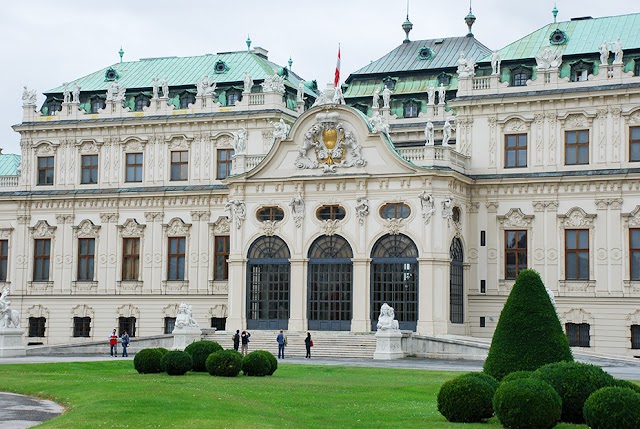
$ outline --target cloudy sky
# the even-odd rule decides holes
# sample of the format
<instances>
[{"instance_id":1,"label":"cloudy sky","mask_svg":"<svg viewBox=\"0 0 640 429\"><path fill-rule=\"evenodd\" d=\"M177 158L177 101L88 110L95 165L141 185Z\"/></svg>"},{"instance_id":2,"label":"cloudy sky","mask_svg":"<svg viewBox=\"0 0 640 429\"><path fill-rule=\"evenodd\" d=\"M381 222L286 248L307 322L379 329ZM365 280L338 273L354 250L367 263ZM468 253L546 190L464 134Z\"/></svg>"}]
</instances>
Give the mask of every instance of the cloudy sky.
<instances>
[{"instance_id":1,"label":"cloudy sky","mask_svg":"<svg viewBox=\"0 0 640 429\"><path fill-rule=\"evenodd\" d=\"M254 46L260 46L268 50L270 60L285 66L290 55L293 60L293 70L307 80L316 79L322 86L333 79L338 43L341 44L343 80L353 71L380 57L401 43L404 37L401 25L406 15L406 0L284 0L194 1L143 0L112 2L101 2L86 0L69 0L57 1L27 0L5 3L0 18L0 57L3 61L0 71L3 99L0 105L0 147L6 153L20 153L18 134L10 128L22 119L21 97L23 85L39 90L38 104L44 102L43 91L88 74L118 61L118 50L123 46L125 62L147 57L198 55L246 49L245 40L249 34ZM552 21L553 0L537 0L514 3L504 0L474 0L473 11L477 19L474 29L475 37L492 49L499 48ZM467 29L463 19L469 8L468 0L411 0L409 15L414 25L411 40L464 35ZM637 0L558 0L559 21L581 16L597 17L640 12Z\"/></svg>"}]
</instances>

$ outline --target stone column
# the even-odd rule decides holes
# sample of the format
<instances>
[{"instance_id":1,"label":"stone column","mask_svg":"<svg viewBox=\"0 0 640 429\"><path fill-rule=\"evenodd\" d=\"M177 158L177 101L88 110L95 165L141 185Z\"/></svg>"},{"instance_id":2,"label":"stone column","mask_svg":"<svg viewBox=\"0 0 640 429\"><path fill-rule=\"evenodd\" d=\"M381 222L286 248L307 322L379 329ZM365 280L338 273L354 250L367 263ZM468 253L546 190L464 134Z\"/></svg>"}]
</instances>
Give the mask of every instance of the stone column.
<instances>
[{"instance_id":1,"label":"stone column","mask_svg":"<svg viewBox=\"0 0 640 429\"><path fill-rule=\"evenodd\" d=\"M486 276L486 290L488 295L497 295L499 292L498 288L499 268L497 265L497 258L498 246L500 241L498 236L497 219L498 202L491 201L486 203L487 213L486 253L486 265L487 269Z\"/></svg>"},{"instance_id":2,"label":"stone column","mask_svg":"<svg viewBox=\"0 0 640 429\"><path fill-rule=\"evenodd\" d=\"M289 302L289 314L288 331L306 331L308 325L306 313L307 305L307 260L306 258L291 258L290 261Z\"/></svg>"},{"instance_id":3,"label":"stone column","mask_svg":"<svg viewBox=\"0 0 640 429\"><path fill-rule=\"evenodd\" d=\"M246 329L246 320L247 316L246 311L246 277L244 274L247 268L246 259L229 257L228 263L229 285L233 285L228 288L228 309L227 326L236 326L242 329Z\"/></svg>"},{"instance_id":4,"label":"stone column","mask_svg":"<svg viewBox=\"0 0 640 429\"><path fill-rule=\"evenodd\" d=\"M370 285L370 268L371 258L352 258L353 268L352 303L352 315L351 332L371 332L370 306L371 304L369 291Z\"/></svg>"}]
</instances>

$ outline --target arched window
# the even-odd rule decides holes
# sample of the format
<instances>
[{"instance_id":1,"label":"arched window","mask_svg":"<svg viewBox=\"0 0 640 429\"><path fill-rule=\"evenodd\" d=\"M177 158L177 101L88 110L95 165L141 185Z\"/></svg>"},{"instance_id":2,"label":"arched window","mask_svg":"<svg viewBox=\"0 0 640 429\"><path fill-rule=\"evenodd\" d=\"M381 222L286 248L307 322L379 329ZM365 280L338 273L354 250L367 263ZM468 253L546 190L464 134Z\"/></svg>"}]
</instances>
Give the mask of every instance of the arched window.
<instances>
[{"instance_id":1,"label":"arched window","mask_svg":"<svg viewBox=\"0 0 640 429\"><path fill-rule=\"evenodd\" d=\"M387 203L380 208L380 214L381 218L386 219L394 219L392 218L401 219L405 219L409 217L411 213L411 210L409 206L403 203Z\"/></svg>"},{"instance_id":2,"label":"arched window","mask_svg":"<svg viewBox=\"0 0 640 429\"><path fill-rule=\"evenodd\" d=\"M532 74L530 70L526 68L522 67L517 67L511 70L511 86L526 86L527 80L531 79Z\"/></svg>"},{"instance_id":3,"label":"arched window","mask_svg":"<svg viewBox=\"0 0 640 429\"><path fill-rule=\"evenodd\" d=\"M226 105L229 106L233 106L237 103L236 102L240 101L240 93L237 91L228 91L226 94Z\"/></svg>"},{"instance_id":4,"label":"arched window","mask_svg":"<svg viewBox=\"0 0 640 429\"><path fill-rule=\"evenodd\" d=\"M321 207L316 211L316 215L319 220L342 220L346 215L346 211L342 206L336 205L326 205Z\"/></svg>"},{"instance_id":5,"label":"arched window","mask_svg":"<svg viewBox=\"0 0 640 429\"><path fill-rule=\"evenodd\" d=\"M464 279L463 254L462 243L458 238L454 238L450 247L450 256L451 260L450 267L450 319L451 323L460 324L464 323Z\"/></svg>"},{"instance_id":6,"label":"arched window","mask_svg":"<svg viewBox=\"0 0 640 429\"><path fill-rule=\"evenodd\" d=\"M280 207L274 206L266 206L268 207L263 207L259 209L256 216L257 216L258 221L262 222L267 221L280 221L284 219L284 211Z\"/></svg>"},{"instance_id":7,"label":"arched window","mask_svg":"<svg viewBox=\"0 0 640 429\"><path fill-rule=\"evenodd\" d=\"M262 236L252 243L248 251L247 274L247 328L252 329L266 329L275 330L288 328L289 310L290 272L290 252L288 246L279 236Z\"/></svg>"},{"instance_id":8,"label":"arched window","mask_svg":"<svg viewBox=\"0 0 640 429\"><path fill-rule=\"evenodd\" d=\"M135 111L143 111L146 106L147 108L150 104L150 100L149 97L143 95L139 95L135 97Z\"/></svg>"},{"instance_id":9,"label":"arched window","mask_svg":"<svg viewBox=\"0 0 640 429\"><path fill-rule=\"evenodd\" d=\"M193 94L188 92L185 92L180 95L180 109L187 109L189 108L189 104L195 104L195 97Z\"/></svg>"},{"instance_id":10,"label":"arched window","mask_svg":"<svg viewBox=\"0 0 640 429\"><path fill-rule=\"evenodd\" d=\"M405 102L404 107L403 114L404 118L413 118L418 117L419 109L419 104L414 101L410 101L406 103Z\"/></svg>"},{"instance_id":11,"label":"arched window","mask_svg":"<svg viewBox=\"0 0 640 429\"><path fill-rule=\"evenodd\" d=\"M322 236L315 240L308 251L308 290L307 297L308 329L317 330L347 331L351 330L352 308L352 280L353 274L352 261L353 253L350 245L343 237L336 235L331 236Z\"/></svg>"},{"instance_id":12,"label":"arched window","mask_svg":"<svg viewBox=\"0 0 640 429\"><path fill-rule=\"evenodd\" d=\"M371 311L372 329L375 330L380 309L385 302L393 308L401 329L410 330L415 330L418 318L418 251L414 242L405 235L400 234L396 235L386 235L380 238L374 245L371 256Z\"/></svg>"}]
</instances>

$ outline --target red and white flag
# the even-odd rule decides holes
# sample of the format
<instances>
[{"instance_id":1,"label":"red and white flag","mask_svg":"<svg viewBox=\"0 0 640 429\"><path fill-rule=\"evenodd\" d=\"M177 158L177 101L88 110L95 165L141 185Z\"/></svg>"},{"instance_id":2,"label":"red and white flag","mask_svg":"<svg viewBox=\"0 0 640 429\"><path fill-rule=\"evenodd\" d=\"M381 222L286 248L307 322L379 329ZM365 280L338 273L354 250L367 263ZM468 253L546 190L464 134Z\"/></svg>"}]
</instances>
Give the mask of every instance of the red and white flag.
<instances>
[{"instance_id":1,"label":"red and white flag","mask_svg":"<svg viewBox=\"0 0 640 429\"><path fill-rule=\"evenodd\" d=\"M341 59L340 48L340 44L339 47L337 59L337 61L334 78L334 86L337 87L339 83L340 79L340 63Z\"/></svg>"}]
</instances>

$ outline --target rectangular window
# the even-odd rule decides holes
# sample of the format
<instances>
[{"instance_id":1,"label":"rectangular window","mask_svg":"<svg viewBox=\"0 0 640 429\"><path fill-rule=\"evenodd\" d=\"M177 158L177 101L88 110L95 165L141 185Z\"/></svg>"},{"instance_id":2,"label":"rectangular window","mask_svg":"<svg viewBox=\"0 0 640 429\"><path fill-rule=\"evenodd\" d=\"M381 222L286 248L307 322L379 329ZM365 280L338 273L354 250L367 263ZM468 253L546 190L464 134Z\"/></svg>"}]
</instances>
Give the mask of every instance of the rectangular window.
<instances>
[{"instance_id":1,"label":"rectangular window","mask_svg":"<svg viewBox=\"0 0 640 429\"><path fill-rule=\"evenodd\" d=\"M5 282L7 281L8 265L8 240L0 240L0 281Z\"/></svg>"},{"instance_id":2,"label":"rectangular window","mask_svg":"<svg viewBox=\"0 0 640 429\"><path fill-rule=\"evenodd\" d=\"M123 238L123 254L122 277L122 281L137 281L139 278L140 245L140 238Z\"/></svg>"},{"instance_id":3,"label":"rectangular window","mask_svg":"<svg viewBox=\"0 0 640 429\"><path fill-rule=\"evenodd\" d=\"M640 127L630 127L629 132L629 146L630 156L629 161L640 161Z\"/></svg>"},{"instance_id":4,"label":"rectangular window","mask_svg":"<svg viewBox=\"0 0 640 429\"><path fill-rule=\"evenodd\" d=\"M226 320L228 319L224 318L212 317L211 320L211 328L214 328L219 331L225 331L226 329Z\"/></svg>"},{"instance_id":5,"label":"rectangular window","mask_svg":"<svg viewBox=\"0 0 640 429\"><path fill-rule=\"evenodd\" d=\"M81 184L98 184L98 155L83 155L81 158Z\"/></svg>"},{"instance_id":6,"label":"rectangular window","mask_svg":"<svg viewBox=\"0 0 640 429\"><path fill-rule=\"evenodd\" d=\"M527 268L527 231L523 230L518 230L514 231L505 231L505 279L516 279L520 271Z\"/></svg>"},{"instance_id":7,"label":"rectangular window","mask_svg":"<svg viewBox=\"0 0 640 429\"><path fill-rule=\"evenodd\" d=\"M217 149L217 170L216 179L223 179L229 176L231 172L232 164L232 158L234 154L234 149Z\"/></svg>"},{"instance_id":8,"label":"rectangular window","mask_svg":"<svg viewBox=\"0 0 640 429\"><path fill-rule=\"evenodd\" d=\"M480 317L480 327L486 327L486 321L485 317Z\"/></svg>"},{"instance_id":9,"label":"rectangular window","mask_svg":"<svg viewBox=\"0 0 640 429\"><path fill-rule=\"evenodd\" d=\"M590 347L590 325L586 323L579 324L571 323L566 323L566 333L571 347Z\"/></svg>"},{"instance_id":10,"label":"rectangular window","mask_svg":"<svg viewBox=\"0 0 640 429\"><path fill-rule=\"evenodd\" d=\"M31 337L45 337L45 332L46 318L42 317L29 317L29 321L28 336Z\"/></svg>"},{"instance_id":11,"label":"rectangular window","mask_svg":"<svg viewBox=\"0 0 640 429\"><path fill-rule=\"evenodd\" d=\"M126 330L130 337L136 337L136 317L119 317L119 325L118 323L119 329L119 335L123 335Z\"/></svg>"},{"instance_id":12,"label":"rectangular window","mask_svg":"<svg viewBox=\"0 0 640 429\"><path fill-rule=\"evenodd\" d=\"M228 280L228 260L230 249L230 236L214 236L214 280Z\"/></svg>"},{"instance_id":13,"label":"rectangular window","mask_svg":"<svg viewBox=\"0 0 640 429\"><path fill-rule=\"evenodd\" d=\"M589 280L589 231L585 229L576 229L574 230L565 230L565 267L566 265L565 276L566 280Z\"/></svg>"},{"instance_id":14,"label":"rectangular window","mask_svg":"<svg viewBox=\"0 0 640 429\"><path fill-rule=\"evenodd\" d=\"M49 156L47 157L38 157L38 178L37 185L54 185L54 156Z\"/></svg>"},{"instance_id":15,"label":"rectangular window","mask_svg":"<svg viewBox=\"0 0 640 429\"><path fill-rule=\"evenodd\" d=\"M527 134L515 134L513 135L505 135L505 168L512 168L527 167Z\"/></svg>"},{"instance_id":16,"label":"rectangular window","mask_svg":"<svg viewBox=\"0 0 640 429\"><path fill-rule=\"evenodd\" d=\"M181 181L188 180L188 151L171 151L171 181Z\"/></svg>"},{"instance_id":17,"label":"rectangular window","mask_svg":"<svg viewBox=\"0 0 640 429\"><path fill-rule=\"evenodd\" d=\"M34 242L34 264L33 281L48 281L49 279L50 253L51 239L36 239Z\"/></svg>"},{"instance_id":18,"label":"rectangular window","mask_svg":"<svg viewBox=\"0 0 640 429\"><path fill-rule=\"evenodd\" d=\"M175 327L176 318L174 317L165 317L164 322L164 334L171 334L173 331Z\"/></svg>"},{"instance_id":19,"label":"rectangular window","mask_svg":"<svg viewBox=\"0 0 640 429\"><path fill-rule=\"evenodd\" d=\"M168 275L167 280L172 281L185 279L185 255L186 237L169 237L168 246Z\"/></svg>"},{"instance_id":20,"label":"rectangular window","mask_svg":"<svg viewBox=\"0 0 640 429\"><path fill-rule=\"evenodd\" d=\"M126 182L142 182L143 164L143 153L126 153Z\"/></svg>"},{"instance_id":21,"label":"rectangular window","mask_svg":"<svg viewBox=\"0 0 640 429\"><path fill-rule=\"evenodd\" d=\"M565 131L565 165L574 165L589 164L589 130L581 130L579 131Z\"/></svg>"},{"instance_id":22,"label":"rectangular window","mask_svg":"<svg viewBox=\"0 0 640 429\"><path fill-rule=\"evenodd\" d=\"M73 329L73 337L90 337L90 333L91 319L90 317L74 317L73 322L74 320Z\"/></svg>"},{"instance_id":23,"label":"rectangular window","mask_svg":"<svg viewBox=\"0 0 640 429\"><path fill-rule=\"evenodd\" d=\"M631 348L634 349L640 349L640 325L631 325L630 329L631 331Z\"/></svg>"},{"instance_id":24,"label":"rectangular window","mask_svg":"<svg viewBox=\"0 0 640 429\"><path fill-rule=\"evenodd\" d=\"M78 264L77 281L93 281L94 277L95 244L95 238L84 238L82 239L78 239Z\"/></svg>"},{"instance_id":25,"label":"rectangular window","mask_svg":"<svg viewBox=\"0 0 640 429\"><path fill-rule=\"evenodd\" d=\"M631 280L640 280L640 228L636 229L630 229L630 268Z\"/></svg>"}]
</instances>

